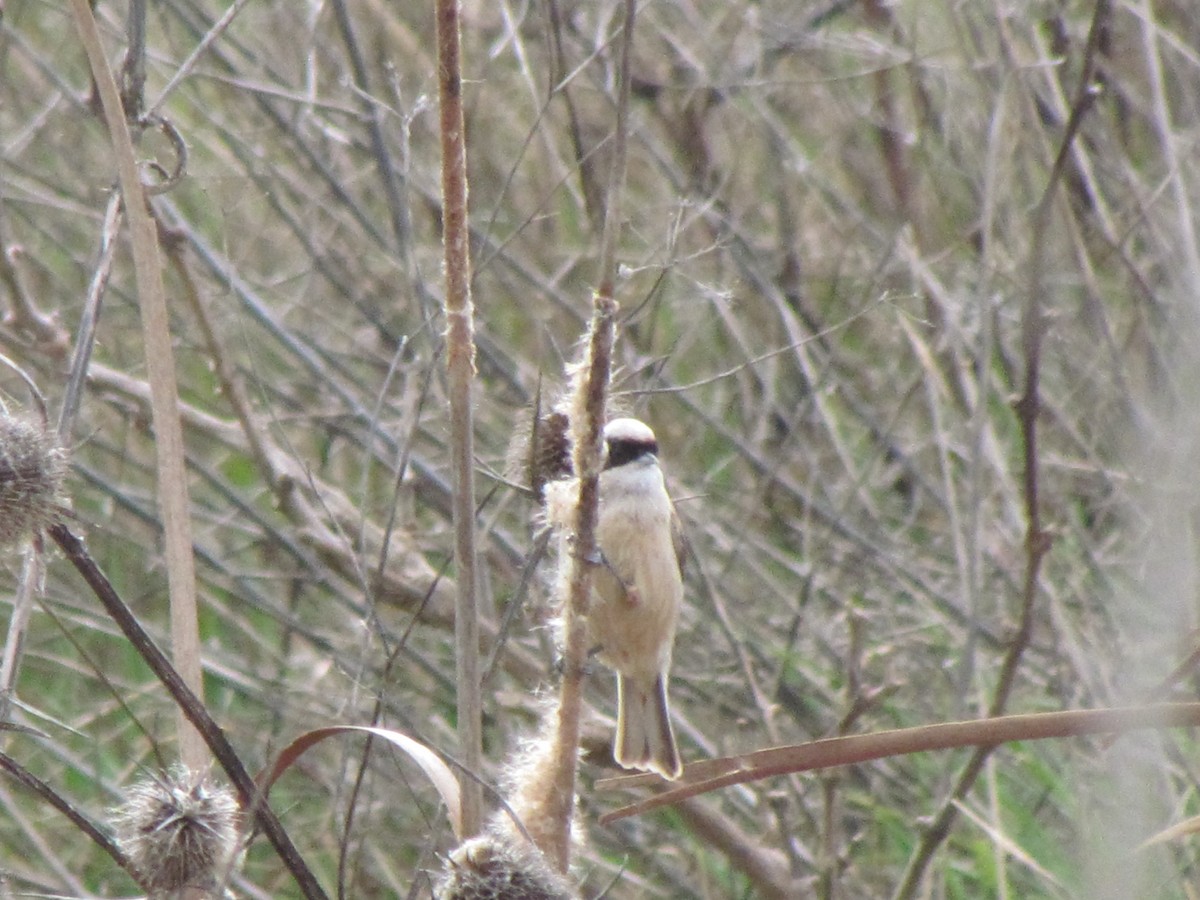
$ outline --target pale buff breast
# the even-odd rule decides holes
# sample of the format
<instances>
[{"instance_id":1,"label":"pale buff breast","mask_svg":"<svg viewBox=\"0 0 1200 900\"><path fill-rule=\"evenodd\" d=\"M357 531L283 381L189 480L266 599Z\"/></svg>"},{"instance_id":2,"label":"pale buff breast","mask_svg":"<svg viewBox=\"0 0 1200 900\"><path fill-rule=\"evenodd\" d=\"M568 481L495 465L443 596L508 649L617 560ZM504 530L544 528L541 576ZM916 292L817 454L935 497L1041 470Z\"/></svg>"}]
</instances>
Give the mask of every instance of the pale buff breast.
<instances>
[{"instance_id":1,"label":"pale buff breast","mask_svg":"<svg viewBox=\"0 0 1200 900\"><path fill-rule=\"evenodd\" d=\"M674 632L682 598L682 587L671 530L672 509L657 465L647 466L639 474L637 490L614 491L603 475L601 479L601 505L596 539L607 563L595 567L593 600L589 618L590 643L601 648L600 659L621 674L651 676L669 667ZM635 589L627 594L621 583Z\"/></svg>"}]
</instances>

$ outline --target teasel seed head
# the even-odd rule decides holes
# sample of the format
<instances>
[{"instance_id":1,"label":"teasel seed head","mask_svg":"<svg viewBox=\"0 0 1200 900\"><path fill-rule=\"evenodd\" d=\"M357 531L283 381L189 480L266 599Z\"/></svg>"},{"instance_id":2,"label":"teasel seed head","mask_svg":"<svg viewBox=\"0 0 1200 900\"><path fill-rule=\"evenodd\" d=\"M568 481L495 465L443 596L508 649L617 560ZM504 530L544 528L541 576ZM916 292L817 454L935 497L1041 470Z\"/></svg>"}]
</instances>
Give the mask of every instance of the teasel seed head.
<instances>
[{"instance_id":1,"label":"teasel seed head","mask_svg":"<svg viewBox=\"0 0 1200 900\"><path fill-rule=\"evenodd\" d=\"M151 899L172 897L188 887L216 895L221 893L238 851L239 835L239 805L233 792L204 773L196 773L183 766L177 766L169 772L151 776L137 782L127 790L125 800L113 813L112 818L120 845L140 873Z\"/></svg>"},{"instance_id":2,"label":"teasel seed head","mask_svg":"<svg viewBox=\"0 0 1200 900\"><path fill-rule=\"evenodd\" d=\"M67 469L67 453L58 443L53 434L42 425L26 418L0 413L0 549L13 547L58 521L63 511L63 486Z\"/></svg>"}]
</instances>

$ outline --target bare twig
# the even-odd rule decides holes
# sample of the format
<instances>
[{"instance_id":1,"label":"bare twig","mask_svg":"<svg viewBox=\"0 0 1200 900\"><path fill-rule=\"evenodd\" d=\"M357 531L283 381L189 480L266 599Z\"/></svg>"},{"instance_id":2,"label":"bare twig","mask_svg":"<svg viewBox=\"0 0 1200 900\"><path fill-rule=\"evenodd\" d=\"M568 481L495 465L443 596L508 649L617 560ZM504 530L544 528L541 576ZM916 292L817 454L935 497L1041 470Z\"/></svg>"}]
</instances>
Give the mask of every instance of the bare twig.
<instances>
[{"instance_id":1,"label":"bare twig","mask_svg":"<svg viewBox=\"0 0 1200 900\"><path fill-rule=\"evenodd\" d=\"M680 783L649 798L603 815L599 822L605 824L717 790L787 774L855 764L907 754L973 746L990 750L1006 742L1056 739L1142 730L1200 726L1200 702L1105 709L1090 709L994 717L826 739L687 764ZM643 774L597 781L597 791L615 790L643 786L662 787L660 778Z\"/></svg>"},{"instance_id":2,"label":"bare twig","mask_svg":"<svg viewBox=\"0 0 1200 900\"><path fill-rule=\"evenodd\" d=\"M170 694L180 710L204 741L238 792L244 809L253 809L258 823L297 882L304 896L310 900L329 900L278 820L262 798L258 788L220 727L211 717L204 705L145 630L88 552L83 542L64 525L56 523L48 532L113 620Z\"/></svg>"},{"instance_id":3,"label":"bare twig","mask_svg":"<svg viewBox=\"0 0 1200 900\"><path fill-rule=\"evenodd\" d=\"M141 875L118 845L95 823L47 783L29 771L7 754L0 753L0 769L33 792L43 801L67 817L77 829L107 854L136 881L141 881Z\"/></svg>"},{"instance_id":4,"label":"bare twig","mask_svg":"<svg viewBox=\"0 0 1200 900\"><path fill-rule=\"evenodd\" d=\"M411 239L408 209L403 196L402 176L394 161L385 137L381 119L382 105L373 98L366 63L356 35L350 11L345 0L335 0L332 4L334 15L346 47L354 82L369 130L372 150L388 204L394 238L399 252L403 255ZM439 66L458 60L457 50L453 59L441 55L443 34L439 30ZM461 89L461 65L455 75ZM455 98L461 115L461 96L456 94ZM451 77L441 67L441 79ZM439 4L439 26L442 24ZM465 143L461 143L464 149L464 167L465 163Z\"/></svg>"},{"instance_id":5,"label":"bare twig","mask_svg":"<svg viewBox=\"0 0 1200 900\"><path fill-rule=\"evenodd\" d=\"M146 112L146 118L150 119L157 115L161 107L176 88L192 71L200 58L224 31L249 0L235 0L197 44L193 50L176 71L155 100L151 103Z\"/></svg>"},{"instance_id":6,"label":"bare twig","mask_svg":"<svg viewBox=\"0 0 1200 900\"><path fill-rule=\"evenodd\" d=\"M1041 563L1050 546L1050 537L1042 528L1038 489L1037 421L1040 411L1040 382L1041 348L1045 330L1043 307L1045 245L1052 209L1071 147L1086 113L1092 108L1096 95L1093 82L1099 38L1110 13L1110 0L1099 0L1094 10L1082 72L1069 119L1046 186L1036 210L1031 236L1029 277L1022 317L1022 344L1024 355L1024 391L1016 406L1023 440L1023 495L1026 524L1026 567L1017 629L1005 653L988 712L991 717L1004 713L1015 682L1018 669L1031 639ZM950 833L962 801L971 790L995 746L979 746L955 779L955 784L911 856L894 895L897 900L909 900L917 893L933 855Z\"/></svg>"},{"instance_id":7,"label":"bare twig","mask_svg":"<svg viewBox=\"0 0 1200 900\"><path fill-rule=\"evenodd\" d=\"M146 41L146 18L147 4L146 0L130 0L127 22L127 50L121 73L120 99L129 124L136 124L140 119L144 100ZM99 82L99 75L92 74Z\"/></svg>"},{"instance_id":8,"label":"bare twig","mask_svg":"<svg viewBox=\"0 0 1200 900\"><path fill-rule=\"evenodd\" d=\"M595 156L586 148L579 115L572 93L563 44L563 17L557 0L548 0L549 32L551 47L550 98L556 93L561 94L568 116L568 128L585 203L586 212L594 228L601 223L603 212L603 191Z\"/></svg>"},{"instance_id":9,"label":"bare twig","mask_svg":"<svg viewBox=\"0 0 1200 900\"><path fill-rule=\"evenodd\" d=\"M23 566L13 603L2 655L0 659L0 722L8 721L24 649L29 620L36 598L44 589L45 566L41 535L35 535L33 544L25 549Z\"/></svg>"},{"instance_id":10,"label":"bare twig","mask_svg":"<svg viewBox=\"0 0 1200 900\"><path fill-rule=\"evenodd\" d=\"M115 190L110 197L103 221L97 261L90 280L78 326L70 367L57 427L60 442L67 446L71 441L88 372L103 300L107 287L115 254L121 221L121 194Z\"/></svg>"}]
</instances>

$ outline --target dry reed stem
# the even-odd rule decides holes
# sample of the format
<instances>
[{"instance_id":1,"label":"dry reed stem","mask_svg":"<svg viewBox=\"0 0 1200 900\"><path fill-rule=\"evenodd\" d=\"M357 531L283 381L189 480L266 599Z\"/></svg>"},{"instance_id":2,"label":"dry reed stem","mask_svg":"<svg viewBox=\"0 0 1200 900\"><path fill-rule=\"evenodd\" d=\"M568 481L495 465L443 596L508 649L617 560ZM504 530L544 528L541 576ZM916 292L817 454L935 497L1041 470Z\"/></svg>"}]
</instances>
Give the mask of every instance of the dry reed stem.
<instances>
[{"instance_id":1,"label":"dry reed stem","mask_svg":"<svg viewBox=\"0 0 1200 900\"><path fill-rule=\"evenodd\" d=\"M569 870L571 831L574 812L583 683L586 661L586 623L593 574L590 561L595 555L599 480L608 389L613 365L612 358L619 304L614 298L617 248L621 225L621 198L625 179L629 94L629 69L636 14L636 0L626 0L621 40L614 145L598 271L598 286L593 299L593 312L580 376L570 402L570 419L573 441L573 468L578 481L578 499L572 524L573 546L567 562L566 596L563 611L563 673L555 733L555 757L552 770L557 808L552 815L560 823L554 846L541 848L563 873Z\"/></svg>"},{"instance_id":2,"label":"dry reed stem","mask_svg":"<svg viewBox=\"0 0 1200 900\"><path fill-rule=\"evenodd\" d=\"M470 284L470 244L465 129L462 101L461 42L458 0L438 0L436 7L442 173L446 335L451 434L451 463L454 489L453 510L457 587L455 616L457 708L461 761L473 774L483 774L478 577L476 542L472 389L475 372L473 312ZM465 837L477 835L483 823L483 796L479 784L471 778L463 780L462 819Z\"/></svg>"},{"instance_id":3,"label":"dry reed stem","mask_svg":"<svg viewBox=\"0 0 1200 900\"><path fill-rule=\"evenodd\" d=\"M1083 65L1070 116L1047 183L1035 211L1030 244L1030 261L1021 322L1024 363L1024 391L1016 405L1023 446L1022 492L1026 525L1025 547L1026 562L1017 627L1004 656L987 713L994 718L1004 713L1023 657L1031 640L1042 562L1050 547L1051 537L1042 527L1039 492L1038 420L1042 410L1040 392L1042 346L1047 324L1044 308L1046 238L1065 165L1084 116L1093 108L1096 94L1093 82L1100 35L1112 11L1109 0L1099 0L1094 10ZM924 832L905 869L894 895L895 900L910 900L920 889L927 868L938 847L946 840L959 813L960 805L976 782L995 747L985 745L977 748L955 779L954 786Z\"/></svg>"},{"instance_id":4,"label":"dry reed stem","mask_svg":"<svg viewBox=\"0 0 1200 900\"><path fill-rule=\"evenodd\" d=\"M943 723L897 730L824 739L805 744L777 747L689 764L677 784L650 797L601 816L603 825L725 788L789 774L857 764L907 754L976 746L990 753L1005 743L1130 732L1139 730L1200 727L1200 702L1106 709L1092 709L1000 716L972 721ZM600 792L644 786L662 786L662 781L653 776L635 775L601 780L595 785Z\"/></svg>"},{"instance_id":5,"label":"dry reed stem","mask_svg":"<svg viewBox=\"0 0 1200 900\"><path fill-rule=\"evenodd\" d=\"M143 343L150 384L158 466L158 492L164 530L173 654L181 676L197 696L204 695L197 620L196 584L182 427L178 411L179 399L155 222L148 209L122 99L106 59L94 16L86 0L71 0L75 20L99 94L117 165L120 187L128 222L143 329ZM179 718L180 756L185 765L197 770L205 768L209 759L202 740L181 712Z\"/></svg>"}]
</instances>

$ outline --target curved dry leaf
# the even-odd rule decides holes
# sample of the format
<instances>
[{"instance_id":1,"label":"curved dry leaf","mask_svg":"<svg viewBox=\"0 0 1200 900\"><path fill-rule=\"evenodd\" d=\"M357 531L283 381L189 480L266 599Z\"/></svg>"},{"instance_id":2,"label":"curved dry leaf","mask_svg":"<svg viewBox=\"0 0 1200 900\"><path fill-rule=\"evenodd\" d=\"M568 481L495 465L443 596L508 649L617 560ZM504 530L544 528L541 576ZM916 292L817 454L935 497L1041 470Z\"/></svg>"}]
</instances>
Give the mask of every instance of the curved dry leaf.
<instances>
[{"instance_id":1,"label":"curved dry leaf","mask_svg":"<svg viewBox=\"0 0 1200 900\"><path fill-rule=\"evenodd\" d=\"M601 825L723 788L776 776L866 762L891 756L965 747L1152 729L1200 726L1200 703L1178 703L1119 708L1076 710L1014 715L831 738L800 744L783 746L688 764L674 786L636 803L619 808L600 817ZM657 777L645 774L598 780L596 790L614 790L651 783L661 783Z\"/></svg>"},{"instance_id":2,"label":"curved dry leaf","mask_svg":"<svg viewBox=\"0 0 1200 900\"><path fill-rule=\"evenodd\" d=\"M445 803L456 839L462 840L461 795L459 784L453 772L434 751L424 744L398 731L372 726L340 725L314 729L299 736L281 751L274 764L258 776L258 783L265 796L277 779L307 750L330 737L356 733L367 734L387 741L406 753L423 771L437 790Z\"/></svg>"}]
</instances>

